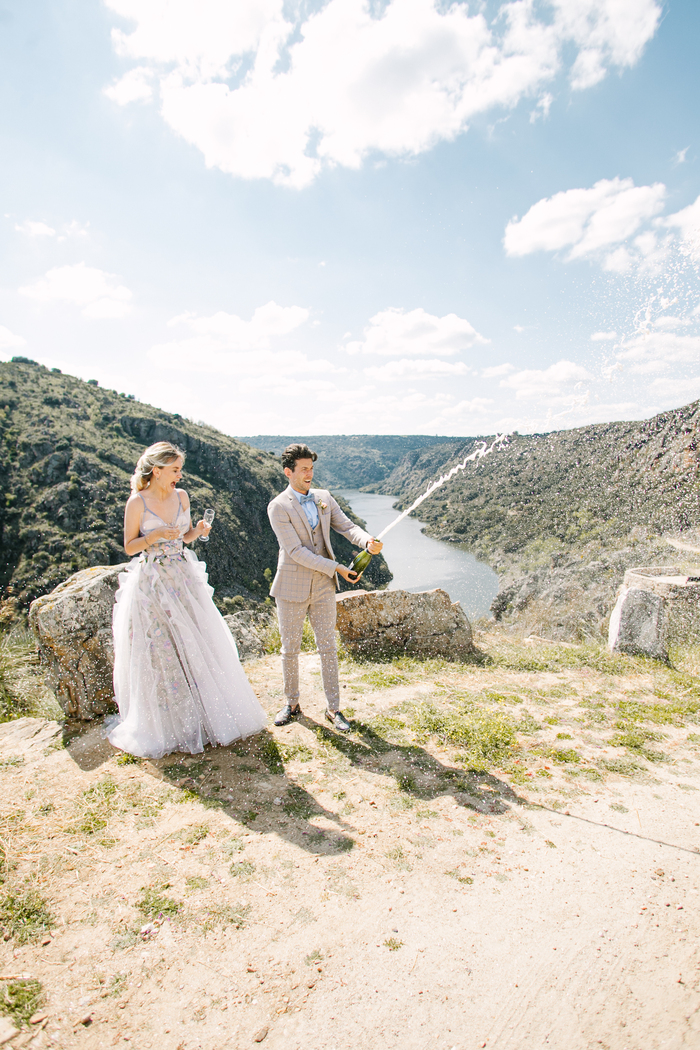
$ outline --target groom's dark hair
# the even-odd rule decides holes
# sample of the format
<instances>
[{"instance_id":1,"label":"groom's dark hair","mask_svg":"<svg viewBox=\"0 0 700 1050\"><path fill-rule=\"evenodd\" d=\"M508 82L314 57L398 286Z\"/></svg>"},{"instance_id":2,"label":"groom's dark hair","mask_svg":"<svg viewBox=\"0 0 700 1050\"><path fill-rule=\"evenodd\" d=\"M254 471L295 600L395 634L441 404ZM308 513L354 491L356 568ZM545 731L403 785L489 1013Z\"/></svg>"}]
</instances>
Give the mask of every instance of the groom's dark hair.
<instances>
[{"instance_id":1,"label":"groom's dark hair","mask_svg":"<svg viewBox=\"0 0 700 1050\"><path fill-rule=\"evenodd\" d=\"M314 462L318 459L317 454L310 449L306 444L300 443L293 443L286 447L282 454L282 467L291 469L293 471L295 470L296 462L301 459L310 459Z\"/></svg>"}]
</instances>

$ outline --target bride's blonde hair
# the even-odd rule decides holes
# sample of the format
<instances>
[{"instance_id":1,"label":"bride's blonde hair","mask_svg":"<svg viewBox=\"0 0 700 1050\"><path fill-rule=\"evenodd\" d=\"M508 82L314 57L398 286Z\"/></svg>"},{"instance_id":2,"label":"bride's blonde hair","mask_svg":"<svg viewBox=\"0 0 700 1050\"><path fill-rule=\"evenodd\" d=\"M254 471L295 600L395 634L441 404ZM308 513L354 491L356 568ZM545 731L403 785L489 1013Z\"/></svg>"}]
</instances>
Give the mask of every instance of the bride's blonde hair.
<instances>
[{"instance_id":1,"label":"bride's blonde hair","mask_svg":"<svg viewBox=\"0 0 700 1050\"><path fill-rule=\"evenodd\" d=\"M154 467L164 467L177 458L185 459L185 452L170 442L162 441L154 444L147 448L138 460L135 470L130 482L132 492L138 492L146 488L152 480Z\"/></svg>"}]
</instances>

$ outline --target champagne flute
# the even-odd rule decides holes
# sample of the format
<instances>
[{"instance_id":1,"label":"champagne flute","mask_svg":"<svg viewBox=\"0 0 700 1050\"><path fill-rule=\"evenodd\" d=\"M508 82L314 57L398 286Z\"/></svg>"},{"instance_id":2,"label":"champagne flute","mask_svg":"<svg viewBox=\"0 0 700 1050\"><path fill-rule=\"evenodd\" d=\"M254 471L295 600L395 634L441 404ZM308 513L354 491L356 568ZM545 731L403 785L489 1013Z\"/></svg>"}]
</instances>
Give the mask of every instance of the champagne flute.
<instances>
[{"instance_id":1,"label":"champagne flute","mask_svg":"<svg viewBox=\"0 0 700 1050\"><path fill-rule=\"evenodd\" d=\"M215 510L210 508L205 510L203 517L203 521L210 526L214 520L215 514ZM203 542L209 542L209 535L202 535L198 538Z\"/></svg>"}]
</instances>

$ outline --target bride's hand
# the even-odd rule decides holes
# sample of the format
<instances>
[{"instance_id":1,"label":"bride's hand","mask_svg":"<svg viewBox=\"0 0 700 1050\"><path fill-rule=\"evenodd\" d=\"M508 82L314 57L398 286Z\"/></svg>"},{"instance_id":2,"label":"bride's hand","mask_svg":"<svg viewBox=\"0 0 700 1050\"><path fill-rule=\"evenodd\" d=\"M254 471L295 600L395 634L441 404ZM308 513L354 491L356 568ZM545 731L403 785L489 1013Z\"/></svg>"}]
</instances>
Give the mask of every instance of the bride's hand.
<instances>
[{"instance_id":1,"label":"bride's hand","mask_svg":"<svg viewBox=\"0 0 700 1050\"><path fill-rule=\"evenodd\" d=\"M180 528L165 527L154 530L148 534L148 541L150 546L155 542L174 540L179 539L181 532Z\"/></svg>"},{"instance_id":2,"label":"bride's hand","mask_svg":"<svg viewBox=\"0 0 700 1050\"><path fill-rule=\"evenodd\" d=\"M212 526L211 524L207 524L202 518L195 527L195 532L196 530L198 536L208 536L211 530Z\"/></svg>"}]
</instances>

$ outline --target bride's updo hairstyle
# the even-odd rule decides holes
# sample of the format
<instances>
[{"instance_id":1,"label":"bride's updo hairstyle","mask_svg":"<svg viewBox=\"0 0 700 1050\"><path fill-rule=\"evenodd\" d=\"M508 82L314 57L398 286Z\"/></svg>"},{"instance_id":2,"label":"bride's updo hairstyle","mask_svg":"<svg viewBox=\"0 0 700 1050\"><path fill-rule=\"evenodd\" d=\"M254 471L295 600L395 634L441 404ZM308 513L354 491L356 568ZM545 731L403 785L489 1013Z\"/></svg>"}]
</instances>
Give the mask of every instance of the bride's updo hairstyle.
<instances>
[{"instance_id":1,"label":"bride's updo hairstyle","mask_svg":"<svg viewBox=\"0 0 700 1050\"><path fill-rule=\"evenodd\" d=\"M130 482L132 492L136 493L146 488L152 480L154 467L164 467L177 458L185 459L185 453L170 442L162 441L154 444L147 448L138 460L135 470Z\"/></svg>"}]
</instances>

